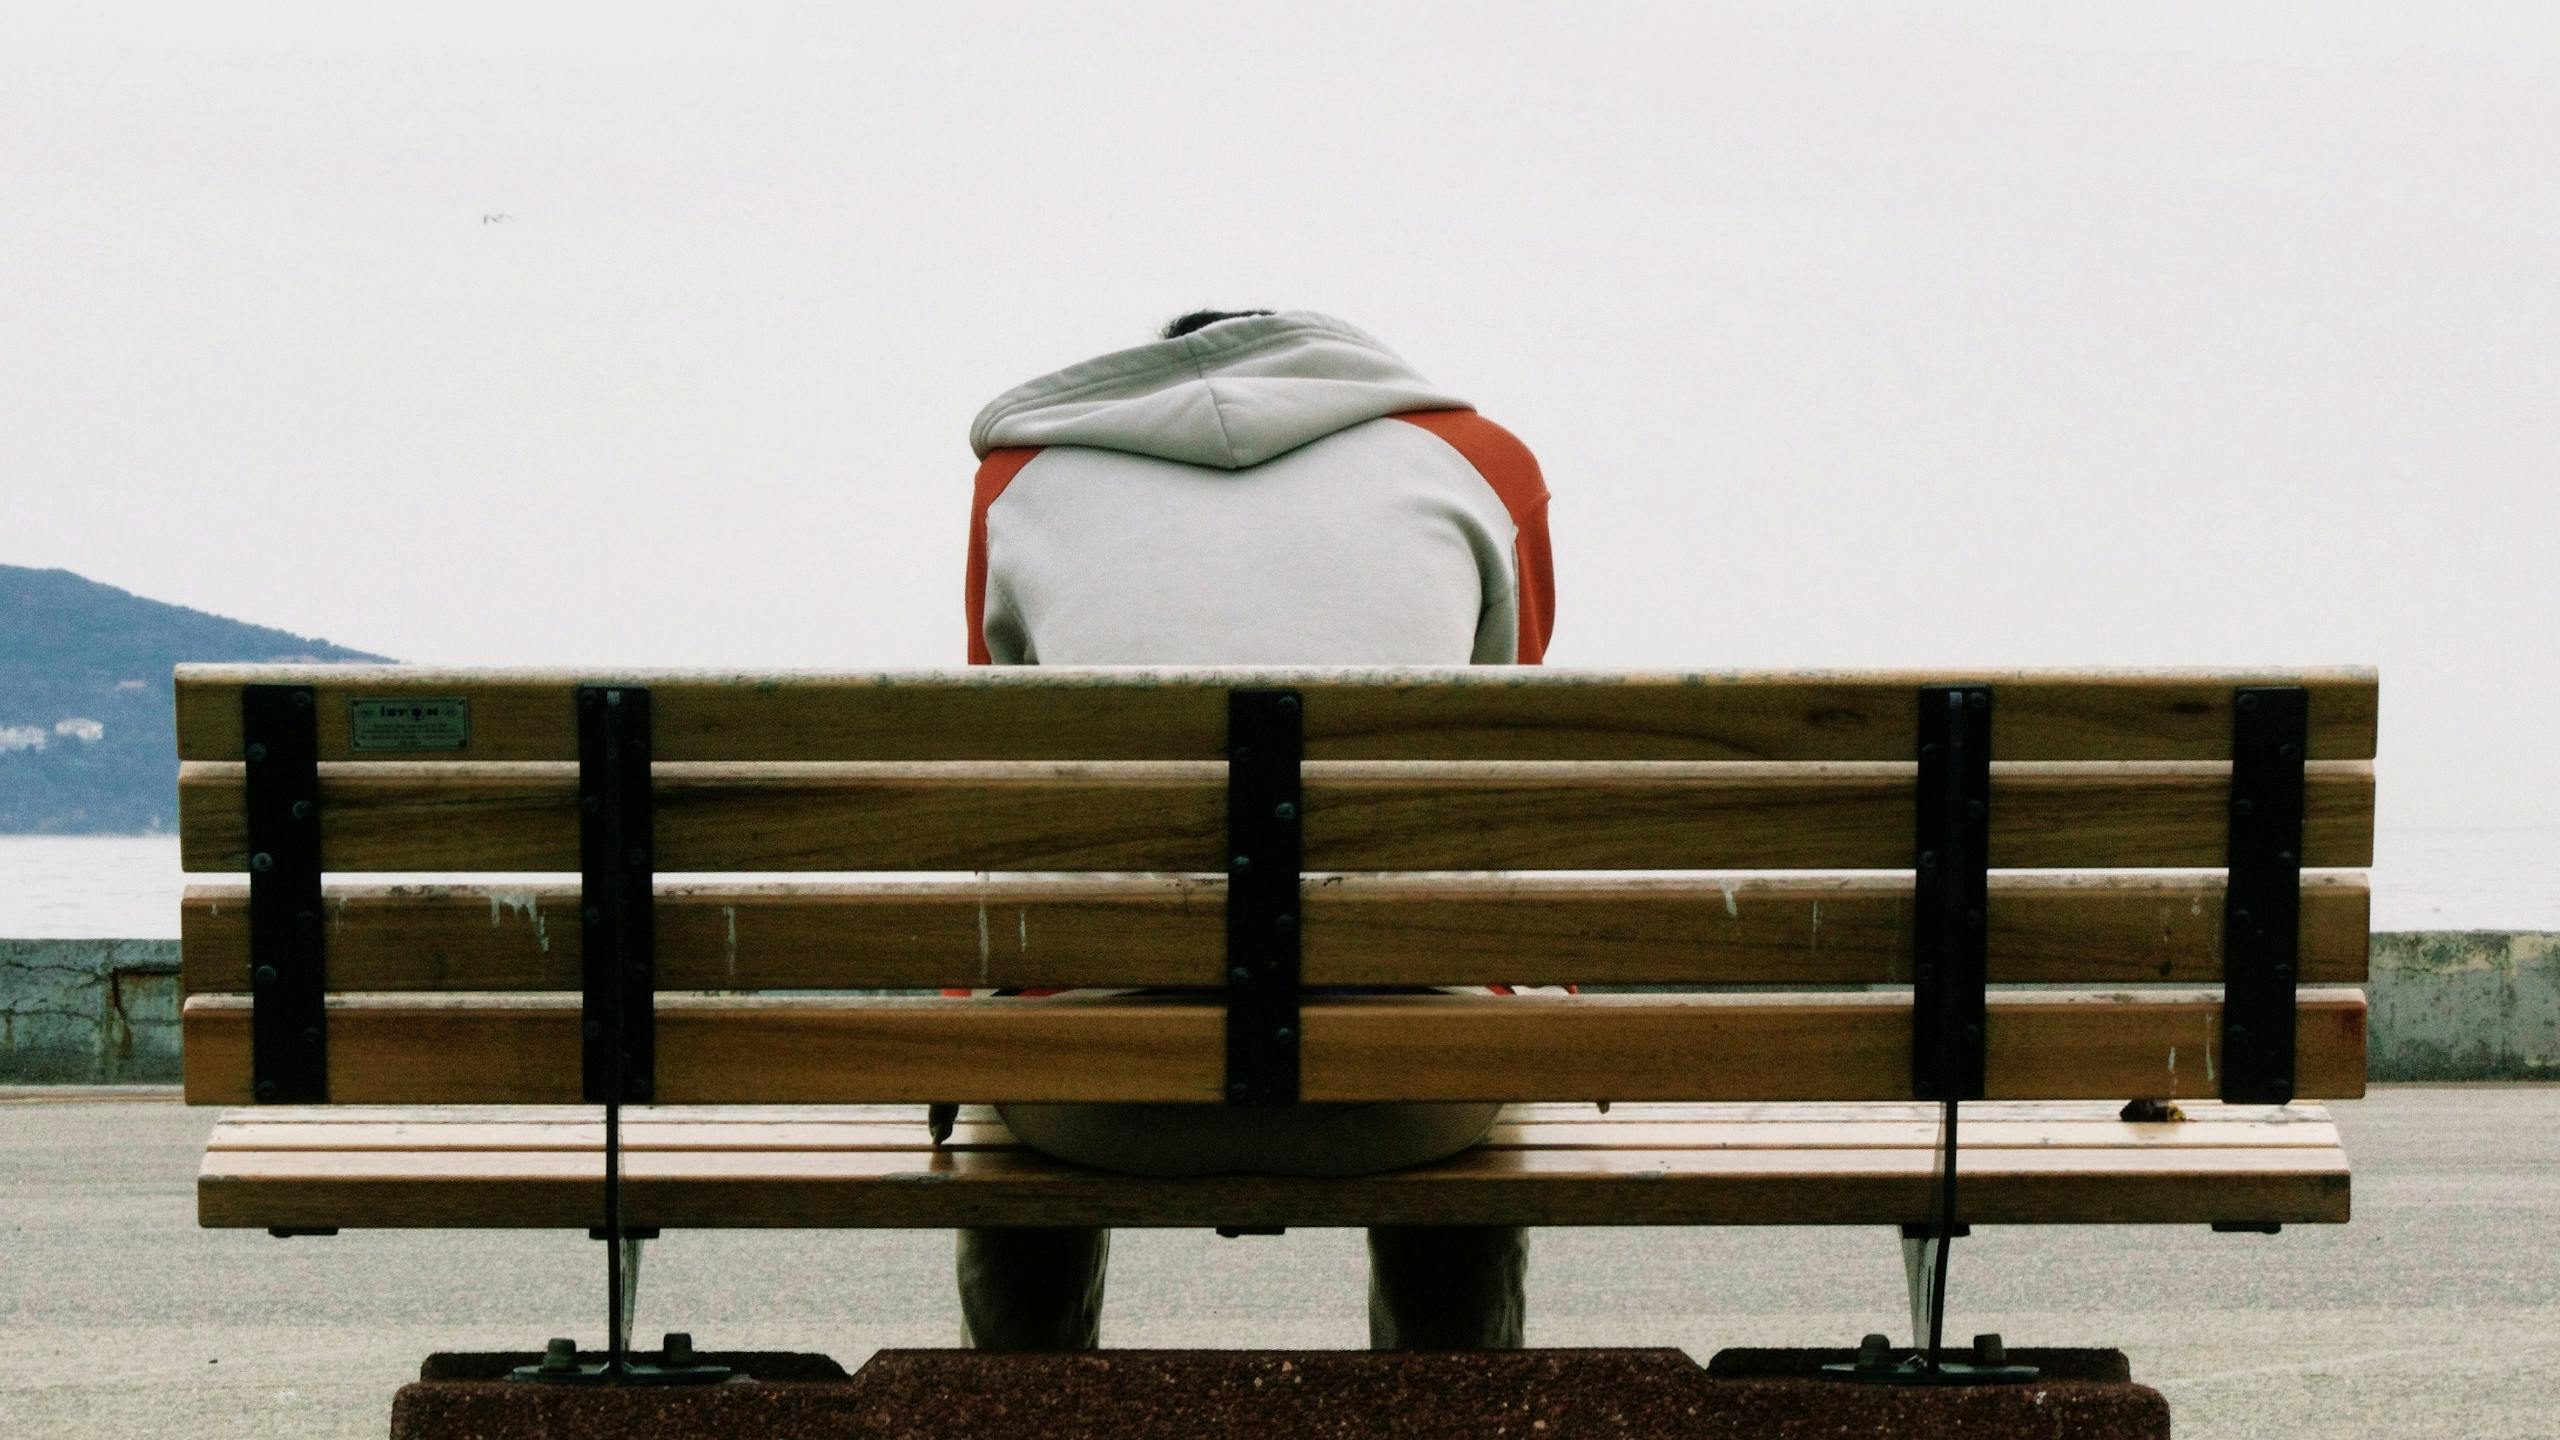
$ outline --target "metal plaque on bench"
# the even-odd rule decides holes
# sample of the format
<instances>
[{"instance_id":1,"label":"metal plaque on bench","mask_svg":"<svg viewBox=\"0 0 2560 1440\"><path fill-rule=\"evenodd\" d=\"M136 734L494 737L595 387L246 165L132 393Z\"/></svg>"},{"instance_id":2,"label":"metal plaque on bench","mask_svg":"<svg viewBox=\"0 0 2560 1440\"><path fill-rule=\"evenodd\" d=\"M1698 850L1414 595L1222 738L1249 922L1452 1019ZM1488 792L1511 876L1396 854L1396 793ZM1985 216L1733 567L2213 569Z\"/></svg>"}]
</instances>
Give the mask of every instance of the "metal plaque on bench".
<instances>
[{"instance_id":1,"label":"metal plaque on bench","mask_svg":"<svg viewBox=\"0 0 2560 1440\"><path fill-rule=\"evenodd\" d=\"M400 751L459 750L467 747L469 736L469 702L465 696L405 699L354 699L349 702L350 748L360 751L396 750Z\"/></svg>"}]
</instances>

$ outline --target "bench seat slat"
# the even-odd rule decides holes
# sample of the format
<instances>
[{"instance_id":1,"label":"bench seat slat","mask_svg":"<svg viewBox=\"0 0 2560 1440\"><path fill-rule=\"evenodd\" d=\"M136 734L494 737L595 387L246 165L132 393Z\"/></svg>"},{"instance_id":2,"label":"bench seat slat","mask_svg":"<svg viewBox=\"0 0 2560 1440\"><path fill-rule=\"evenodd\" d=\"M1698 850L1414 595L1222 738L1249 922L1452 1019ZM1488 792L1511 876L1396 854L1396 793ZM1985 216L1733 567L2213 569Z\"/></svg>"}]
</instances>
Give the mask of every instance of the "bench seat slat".
<instances>
[{"instance_id":1,"label":"bench seat slat","mask_svg":"<svg viewBox=\"0 0 2560 1440\"><path fill-rule=\"evenodd\" d=\"M1490 765L1309 764L1304 774L1305 866L1319 870L1770 869L1907 869L1915 820L1911 765ZM659 873L769 871L1223 871L1225 767L1216 765L658 765L654 767L655 860ZM574 765L338 765L321 767L322 863L327 871L574 871L578 864ZM1990 862L1995 868L2217 867L2227 859L2229 782L2227 764L2137 765L1995 765ZM2306 768L2302 864L2315 868L2370 864L2374 781L2369 762L2332 762ZM187 871L246 871L243 766L189 762L180 773L180 856Z\"/></svg>"},{"instance_id":2,"label":"bench seat slat","mask_svg":"<svg viewBox=\"0 0 2560 1440\"><path fill-rule=\"evenodd\" d=\"M625 1156L625 1209L633 1224L699 1228L1052 1224L1163 1225L1908 1223L1927 1218L1935 1156L1928 1145L1807 1147L1516 1146L1480 1148L1438 1165L1381 1176L1323 1179L1244 1177L1144 1181L1067 1166L1014 1147L933 1151L920 1142L903 1148L733 1151L635 1149ZM370 1227L569 1227L592 1223L600 1204L601 1159L591 1150L272 1150L217 1146L207 1152L199 1182L199 1220L207 1226ZM2335 1144L2280 1146L2043 1146L1967 1149L1963 1171L1966 1218L1977 1223L2196 1223L2214 1221L2343 1222L2348 1211L2348 1169Z\"/></svg>"},{"instance_id":3,"label":"bench seat slat","mask_svg":"<svg viewBox=\"0 0 2560 1440\"><path fill-rule=\"evenodd\" d=\"M1454 984L1491 980L1520 984L1909 983L1910 880L1906 877L1352 875L1314 877L1304 895L1302 976L1308 985ZM1210 876L1077 876L998 880L660 884L655 909L658 984L665 990L1163 985L1217 986L1223 982L1224 880ZM329 979L339 991L572 990L583 983L577 885L412 885L345 882L327 891ZM2220 982L2224 881L2220 874L1994 875L1987 915L1987 961L1993 982ZM2360 983L2367 974L2369 896L2363 876L2311 873L2302 881L2300 978L2307 984ZM186 993L245 993L250 969L247 885L191 885L182 908Z\"/></svg>"},{"instance_id":4,"label":"bench seat slat","mask_svg":"<svg viewBox=\"0 0 2560 1440\"><path fill-rule=\"evenodd\" d=\"M1380 996L1313 1001L1303 1009L1302 1094L1307 1101L1612 1099L1617 1100L1883 1100L1909 1097L1909 999L1885 992L1811 996L1687 995L1579 997ZM1223 1079L1224 1011L1213 1003L1137 997L970 1000L668 995L657 1008L658 1096L677 1103L790 1104L874 1100L1218 1101ZM330 1001L330 1095L348 1103L573 1103L579 1096L578 1010L573 996L337 996ZM2206 992L2011 993L1992 997L1986 1037L1989 1099L2213 1098L2220 997ZM2305 989L2298 1011L2298 1095L2346 1099L2363 1094L2366 1011L2359 991ZM183 1010L186 1093L193 1104L245 1104L249 1098L249 1002L238 996L193 996Z\"/></svg>"},{"instance_id":5,"label":"bench seat slat","mask_svg":"<svg viewBox=\"0 0 2560 1440\"><path fill-rule=\"evenodd\" d=\"M1817 1122L1828 1125L1935 1123L1941 1108L1929 1102L1849 1102L1694 1103L1636 1102L1601 1108L1589 1102L1532 1102L1507 1105L1504 1121L1545 1125L1618 1123L1632 1119L1656 1123L1709 1119L1735 1123ZM414 1127L581 1123L594 1120L598 1109L582 1105L500 1105L376 1106L372 1105L259 1106L226 1112L215 1132L217 1140L240 1129L266 1130L287 1126L352 1124ZM923 1114L920 1106L892 1104L630 1106L623 1110L626 1125L657 1127L775 1123L907 1125ZM2270 1131L2328 1123L2325 1108L2312 1103L2273 1108L2194 1100L2182 1106L2189 1127L2242 1126ZM1973 1101L1965 1105L1966 1122L2115 1121L2122 1104L2112 1101ZM961 1110L961 1121L984 1120L991 1112L975 1105Z\"/></svg>"},{"instance_id":6,"label":"bench seat slat","mask_svg":"<svg viewBox=\"0 0 2560 1440\"><path fill-rule=\"evenodd\" d=\"M1481 1144L1489 1148L1812 1149L1926 1148L1936 1141L1936 1126L1916 1122L1863 1124L1620 1121L1603 1125L1499 1123ZM259 1127L244 1120L214 1135L210 1149L346 1152L594 1151L603 1143L601 1123L433 1126L369 1125ZM2289 1148L2336 1146L2335 1129L2314 1125L2257 1128L2080 1121L1966 1122L1966 1149ZM627 1152L697 1150L729 1153L762 1151L915 1150L922 1147L920 1122L912 1119L902 1124L771 1124L651 1126L625 1121L622 1138ZM957 1125L945 1149L988 1150L1017 1148L1017 1142L1000 1123Z\"/></svg>"},{"instance_id":7,"label":"bench seat slat","mask_svg":"<svg viewBox=\"0 0 2560 1440\"><path fill-rule=\"evenodd\" d=\"M2013 759L2219 759L2229 754L2234 686L2297 683L2312 690L2308 755L2315 759L2371 759L2375 746L2378 683L2372 670L1895 672L1743 671L1635 674L1481 668L1387 671L1084 671L1047 667L842 674L441 670L423 667L271 667L184 665L177 672L178 751L184 760L240 760L240 686L258 682L314 685L323 760L396 758L351 747L349 700L464 697L470 704L469 746L451 759L561 761L576 756L571 687L612 680L651 688L657 753L669 760L1214 759L1224 755L1226 689L1239 683L1295 686L1309 693L1306 752L1312 759L1741 760L1900 760L1913 753L1915 688L1954 679L1987 681L1999 691L2001 753Z\"/></svg>"}]
</instances>

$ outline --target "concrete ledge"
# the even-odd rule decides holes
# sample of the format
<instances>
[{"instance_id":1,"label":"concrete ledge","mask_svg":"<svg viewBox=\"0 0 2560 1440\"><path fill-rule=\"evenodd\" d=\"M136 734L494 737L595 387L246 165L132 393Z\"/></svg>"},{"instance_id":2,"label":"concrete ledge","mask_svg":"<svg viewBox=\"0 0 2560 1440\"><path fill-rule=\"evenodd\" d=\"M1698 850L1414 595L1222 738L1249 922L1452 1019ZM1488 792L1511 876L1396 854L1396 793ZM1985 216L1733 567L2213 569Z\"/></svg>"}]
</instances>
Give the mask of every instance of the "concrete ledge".
<instances>
[{"instance_id":1,"label":"concrete ledge","mask_svg":"<svg viewBox=\"0 0 2560 1440\"><path fill-rule=\"evenodd\" d=\"M1879 1388L1810 1378L1821 1363L1848 1358L1849 1351L1725 1351L1704 1370L1678 1350L1544 1350L1468 1353L1136 1351L1011 1355L942 1350L882 1351L849 1380L825 1377L823 1356L709 1356L768 1377L689 1389L561 1389L499 1379L531 1355L439 1356L394 1400L392 1440L698 1440L746 1434L788 1440L894 1436L904 1440L1146 1440L1150 1437L1342 1435L1416 1437L1685 1437L1689 1440L1794 1440L1851 1435L1988 1440L2164 1440L2170 1433L2167 1405L2156 1391L2128 1382L2120 1351L2011 1351L2056 1377L2016 1386L1945 1389Z\"/></svg>"},{"instance_id":2,"label":"concrete ledge","mask_svg":"<svg viewBox=\"0 0 2560 1440\"><path fill-rule=\"evenodd\" d=\"M2389 1081L2560 1080L2560 933L2504 932L2412 932L2375 935L2372 940L2368 1071L2372 1080Z\"/></svg>"},{"instance_id":3,"label":"concrete ledge","mask_svg":"<svg viewBox=\"0 0 2560 1440\"><path fill-rule=\"evenodd\" d=\"M517 1366L538 1363L540 1354L526 1353L432 1355L421 1369L421 1379L400 1389L393 1398L389 1434L396 1440L723 1440L744 1436L792 1440L894 1433L867 1423L842 1367L826 1356L783 1352L704 1353L700 1359L736 1369L740 1377L718 1385L691 1387L561 1387L513 1381L506 1377Z\"/></svg>"},{"instance_id":4,"label":"concrete ledge","mask_svg":"<svg viewBox=\"0 0 2560 1440\"><path fill-rule=\"evenodd\" d=\"M175 940L50 940L0 939L0 1083L169 1083L179 1079L179 942Z\"/></svg>"}]
</instances>

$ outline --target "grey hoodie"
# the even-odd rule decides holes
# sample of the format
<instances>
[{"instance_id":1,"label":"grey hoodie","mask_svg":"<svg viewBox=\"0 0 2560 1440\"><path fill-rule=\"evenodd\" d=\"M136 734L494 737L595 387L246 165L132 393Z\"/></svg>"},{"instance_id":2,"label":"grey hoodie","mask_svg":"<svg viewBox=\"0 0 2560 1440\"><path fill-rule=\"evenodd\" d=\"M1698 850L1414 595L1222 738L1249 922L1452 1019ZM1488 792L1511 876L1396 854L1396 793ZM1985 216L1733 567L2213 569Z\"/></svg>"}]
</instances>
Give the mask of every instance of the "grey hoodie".
<instances>
[{"instance_id":1,"label":"grey hoodie","mask_svg":"<svg viewBox=\"0 0 2560 1440\"><path fill-rule=\"evenodd\" d=\"M1224 321L1190 335L1105 355L1015 388L988 405L972 427L978 470L968 569L969 650L973 664L1395 665L1533 662L1542 655L1552 611L1542 479L1528 450L1361 331L1323 315L1300 312ZM1247 1111L1191 1106L999 1106L999 1115L1033 1147L1082 1163L1141 1173L1352 1173L1419 1163L1465 1148L1493 1123L1496 1104L1301 1107Z\"/></svg>"},{"instance_id":2,"label":"grey hoodie","mask_svg":"<svg viewBox=\"0 0 2560 1440\"><path fill-rule=\"evenodd\" d=\"M1546 494L1534 460L1520 443L1354 326L1308 311L1224 321L1192 334L1098 357L1014 388L987 405L971 428L979 469L969 556L970 653L973 663L1121 664L1433 664L1534 662L1542 654L1553 610L1544 521Z\"/></svg>"}]
</instances>

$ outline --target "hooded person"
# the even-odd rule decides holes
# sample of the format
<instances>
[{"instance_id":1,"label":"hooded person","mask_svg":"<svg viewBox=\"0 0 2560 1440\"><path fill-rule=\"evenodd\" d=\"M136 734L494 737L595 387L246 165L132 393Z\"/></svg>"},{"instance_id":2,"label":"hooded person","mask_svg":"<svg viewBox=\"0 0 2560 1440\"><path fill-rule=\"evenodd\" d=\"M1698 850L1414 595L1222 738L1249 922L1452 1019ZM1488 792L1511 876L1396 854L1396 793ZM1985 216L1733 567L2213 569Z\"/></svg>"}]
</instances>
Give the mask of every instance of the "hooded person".
<instances>
[{"instance_id":1,"label":"hooded person","mask_svg":"<svg viewBox=\"0 0 2560 1440\"><path fill-rule=\"evenodd\" d=\"M1160 341L1095 358L1023 384L991 401L971 427L977 471L967 563L968 656L974 664L1129 665L1424 665L1538 663L1552 629L1553 590L1543 477L1525 446L1354 326L1314 312L1202 311L1172 322ZM1142 1175L1373 1173L1442 1159L1481 1140L1500 1110L1495 1104L1300 1105L1266 1110L1205 1105L1003 1105L997 1111L1023 1143L1064 1160ZM1370 1342L1380 1349L1515 1347L1521 1343L1526 1232L1512 1227L1380 1227L1371 1229ZM1108 1231L1044 1227L961 1231L958 1264L966 1343L987 1349L1076 1349L1097 1345Z\"/></svg>"},{"instance_id":2,"label":"hooded person","mask_svg":"<svg viewBox=\"0 0 2560 1440\"><path fill-rule=\"evenodd\" d=\"M1552 626L1553 586L1546 528L1547 495L1536 461L1518 440L1352 325L1310 311L1225 317L1025 383L990 402L971 428L978 469L970 533L967 600L972 664L1391 665L1538 663Z\"/></svg>"}]
</instances>

